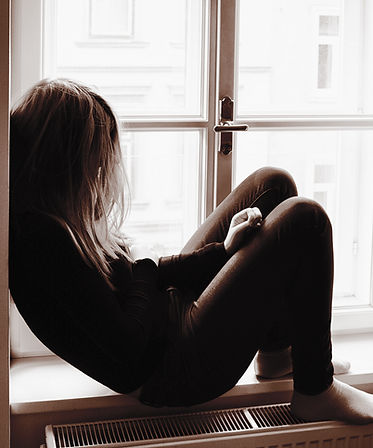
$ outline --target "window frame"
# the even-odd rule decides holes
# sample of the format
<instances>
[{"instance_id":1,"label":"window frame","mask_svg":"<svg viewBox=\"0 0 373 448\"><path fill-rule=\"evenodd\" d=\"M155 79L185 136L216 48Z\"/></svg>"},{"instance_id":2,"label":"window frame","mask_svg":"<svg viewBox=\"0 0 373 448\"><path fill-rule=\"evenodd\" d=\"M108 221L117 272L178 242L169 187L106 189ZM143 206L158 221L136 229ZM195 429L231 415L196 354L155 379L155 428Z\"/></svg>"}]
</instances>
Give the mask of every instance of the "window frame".
<instances>
[{"instance_id":1,"label":"window frame","mask_svg":"<svg viewBox=\"0 0 373 448\"><path fill-rule=\"evenodd\" d=\"M204 34L204 53L208 58L206 65L207 69L203 76L203 82L206 87L204 100L205 108L200 116L188 116L171 118L163 116L152 117L148 116L128 118L124 117L121 121L121 129L132 132L159 131L197 130L201 133L202 174L199 217L201 223L232 189L232 157L224 155L218 151L219 137L213 129L218 120L219 98L226 96L237 98L237 73L238 53L237 49L238 23L238 0L204 0L204 6L207 19ZM16 25L12 27L12 57L13 61L11 99L11 105L29 87L40 80L43 72L43 35L45 31L42 17L45 0L13 0L12 21ZM288 130L310 130L373 129L373 116L359 115L256 115L234 120L239 124L248 124L250 132ZM373 330L373 293L369 306L340 309L334 310L332 329L335 334ZM12 353L14 357L47 354L44 347L23 351L23 341L30 336L23 334L21 318L12 316ZM369 74L373 74L373 66L367 68ZM27 70L20 70L21 66L27 66ZM233 149L236 141L233 135Z\"/></svg>"}]
</instances>

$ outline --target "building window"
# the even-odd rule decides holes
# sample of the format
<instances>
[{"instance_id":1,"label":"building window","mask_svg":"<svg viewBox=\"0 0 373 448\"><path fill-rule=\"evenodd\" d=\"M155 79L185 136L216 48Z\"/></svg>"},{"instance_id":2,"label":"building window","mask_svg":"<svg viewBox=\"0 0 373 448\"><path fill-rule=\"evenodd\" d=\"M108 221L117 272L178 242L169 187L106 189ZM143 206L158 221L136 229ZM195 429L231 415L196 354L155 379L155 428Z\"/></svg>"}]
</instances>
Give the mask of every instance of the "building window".
<instances>
[{"instance_id":1,"label":"building window","mask_svg":"<svg viewBox=\"0 0 373 448\"><path fill-rule=\"evenodd\" d=\"M110 37L127 38L132 36L133 16L133 0L90 0L89 5L90 10L89 17L89 35L93 38L105 38Z\"/></svg>"},{"instance_id":2,"label":"building window","mask_svg":"<svg viewBox=\"0 0 373 448\"><path fill-rule=\"evenodd\" d=\"M339 16L335 15L319 15L318 40L318 52L317 89L332 89L337 80L335 79L337 75L337 69L340 61L339 60Z\"/></svg>"},{"instance_id":3,"label":"building window","mask_svg":"<svg viewBox=\"0 0 373 448\"><path fill-rule=\"evenodd\" d=\"M319 18L319 35L322 36L338 36L339 32L339 17L337 16L325 15L320 15Z\"/></svg>"},{"instance_id":4,"label":"building window","mask_svg":"<svg viewBox=\"0 0 373 448\"><path fill-rule=\"evenodd\" d=\"M331 88L332 82L332 63L333 53L332 55L333 50L332 45L326 44L320 44L318 48L319 48L318 61L318 89L324 89Z\"/></svg>"}]
</instances>

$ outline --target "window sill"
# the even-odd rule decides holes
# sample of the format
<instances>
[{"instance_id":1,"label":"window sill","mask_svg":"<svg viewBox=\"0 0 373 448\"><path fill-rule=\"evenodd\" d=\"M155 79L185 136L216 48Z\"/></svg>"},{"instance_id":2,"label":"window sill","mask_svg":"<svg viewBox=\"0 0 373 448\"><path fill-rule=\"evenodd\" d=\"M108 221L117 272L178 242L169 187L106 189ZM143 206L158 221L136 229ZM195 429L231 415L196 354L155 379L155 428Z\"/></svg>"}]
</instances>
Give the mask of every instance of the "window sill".
<instances>
[{"instance_id":1,"label":"window sill","mask_svg":"<svg viewBox=\"0 0 373 448\"><path fill-rule=\"evenodd\" d=\"M120 408L122 413L125 409L133 414L154 413L154 409L143 405L132 397L116 393L85 375L59 358L52 356L15 359L11 363L11 415L16 416L43 413L73 411L86 411L88 416L89 410L96 411L101 410L104 419L106 409ZM211 408L262 404L274 402L284 402L290 399L292 387L292 380L290 376L275 380L258 380L254 373L252 364L248 369L235 387L219 398L196 408ZM373 333L333 336L334 356L351 360L351 371L347 374L338 376L341 380L367 391L373 393L373 358L366 355L371 353L373 345ZM166 412L163 407L156 412Z\"/></svg>"}]
</instances>

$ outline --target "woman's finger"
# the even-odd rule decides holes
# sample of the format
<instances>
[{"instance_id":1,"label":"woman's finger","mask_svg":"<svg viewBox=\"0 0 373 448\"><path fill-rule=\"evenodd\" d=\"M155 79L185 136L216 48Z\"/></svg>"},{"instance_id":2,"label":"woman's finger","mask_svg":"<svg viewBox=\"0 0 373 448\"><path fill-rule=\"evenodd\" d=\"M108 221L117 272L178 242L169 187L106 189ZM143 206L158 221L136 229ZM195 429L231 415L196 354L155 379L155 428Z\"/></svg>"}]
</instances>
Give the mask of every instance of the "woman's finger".
<instances>
[{"instance_id":1,"label":"woman's finger","mask_svg":"<svg viewBox=\"0 0 373 448\"><path fill-rule=\"evenodd\" d=\"M262 219L262 216L260 211L257 207L253 207L255 208L248 209L248 217L249 225L252 227L254 227L261 223Z\"/></svg>"},{"instance_id":2,"label":"woman's finger","mask_svg":"<svg viewBox=\"0 0 373 448\"><path fill-rule=\"evenodd\" d=\"M248 217L248 212L246 212L250 209L243 209L234 215L232 219L232 224L233 222L235 226L236 225L244 222L247 221Z\"/></svg>"},{"instance_id":3,"label":"woman's finger","mask_svg":"<svg viewBox=\"0 0 373 448\"><path fill-rule=\"evenodd\" d=\"M255 214L260 216L261 218L262 216L260 209L258 207L254 207L254 208L251 209L255 212Z\"/></svg>"},{"instance_id":4,"label":"woman's finger","mask_svg":"<svg viewBox=\"0 0 373 448\"><path fill-rule=\"evenodd\" d=\"M250 226L255 226L259 223L261 222L262 216L260 210L256 207L252 208L247 208L242 210L234 215L231 222L233 226L237 226L237 225L245 223Z\"/></svg>"}]
</instances>

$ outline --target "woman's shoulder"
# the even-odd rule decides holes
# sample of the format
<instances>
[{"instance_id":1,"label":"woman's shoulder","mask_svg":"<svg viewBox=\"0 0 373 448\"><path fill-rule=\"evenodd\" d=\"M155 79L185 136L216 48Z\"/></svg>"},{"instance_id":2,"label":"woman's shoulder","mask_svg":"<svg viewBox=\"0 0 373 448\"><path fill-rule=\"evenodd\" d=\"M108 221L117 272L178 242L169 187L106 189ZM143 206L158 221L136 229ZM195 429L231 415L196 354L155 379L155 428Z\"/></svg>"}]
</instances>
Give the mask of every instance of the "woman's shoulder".
<instances>
[{"instance_id":1,"label":"woman's shoulder","mask_svg":"<svg viewBox=\"0 0 373 448\"><path fill-rule=\"evenodd\" d=\"M87 265L75 243L69 230L55 219L45 214L34 212L26 212L12 217L11 225L9 251L10 282L12 293L18 299L23 293L24 284L45 297L52 292L55 297L58 293L55 288L61 292L70 284L76 284L78 289L80 280L88 288L90 283L101 279L100 275L92 268Z\"/></svg>"},{"instance_id":2,"label":"woman's shoulder","mask_svg":"<svg viewBox=\"0 0 373 448\"><path fill-rule=\"evenodd\" d=\"M11 261L17 265L22 264L26 264L31 271L34 267L30 264L35 264L35 269L42 264L45 269L52 269L57 266L60 267L71 264L82 266L84 263L69 231L60 223L52 217L42 213L34 212L27 212L12 217L10 223L10 232L9 245Z\"/></svg>"},{"instance_id":3,"label":"woman's shoulder","mask_svg":"<svg viewBox=\"0 0 373 448\"><path fill-rule=\"evenodd\" d=\"M12 296L18 305L24 301L28 301L43 300L50 296L50 291L55 292L51 286L58 276L68 278L67 274L80 264L76 251L67 231L54 219L41 213L27 212L11 216L10 223L9 256L9 280Z\"/></svg>"},{"instance_id":4,"label":"woman's shoulder","mask_svg":"<svg viewBox=\"0 0 373 448\"><path fill-rule=\"evenodd\" d=\"M35 265L43 265L46 270L55 269L78 272L81 273L95 270L86 263L73 234L69 228L57 219L47 214L36 212L27 212L11 216L10 227L10 255L11 261L17 265L20 263L30 265L30 260L34 260ZM131 272L131 264L124 256L112 261L112 268L113 272L125 270Z\"/></svg>"},{"instance_id":5,"label":"woman's shoulder","mask_svg":"<svg viewBox=\"0 0 373 448\"><path fill-rule=\"evenodd\" d=\"M65 243L69 238L68 232L58 220L46 214L38 212L23 212L25 213L11 215L10 222L10 230L11 238L20 241L28 242L40 244L40 240L48 242L52 240L55 242L62 239Z\"/></svg>"}]
</instances>

